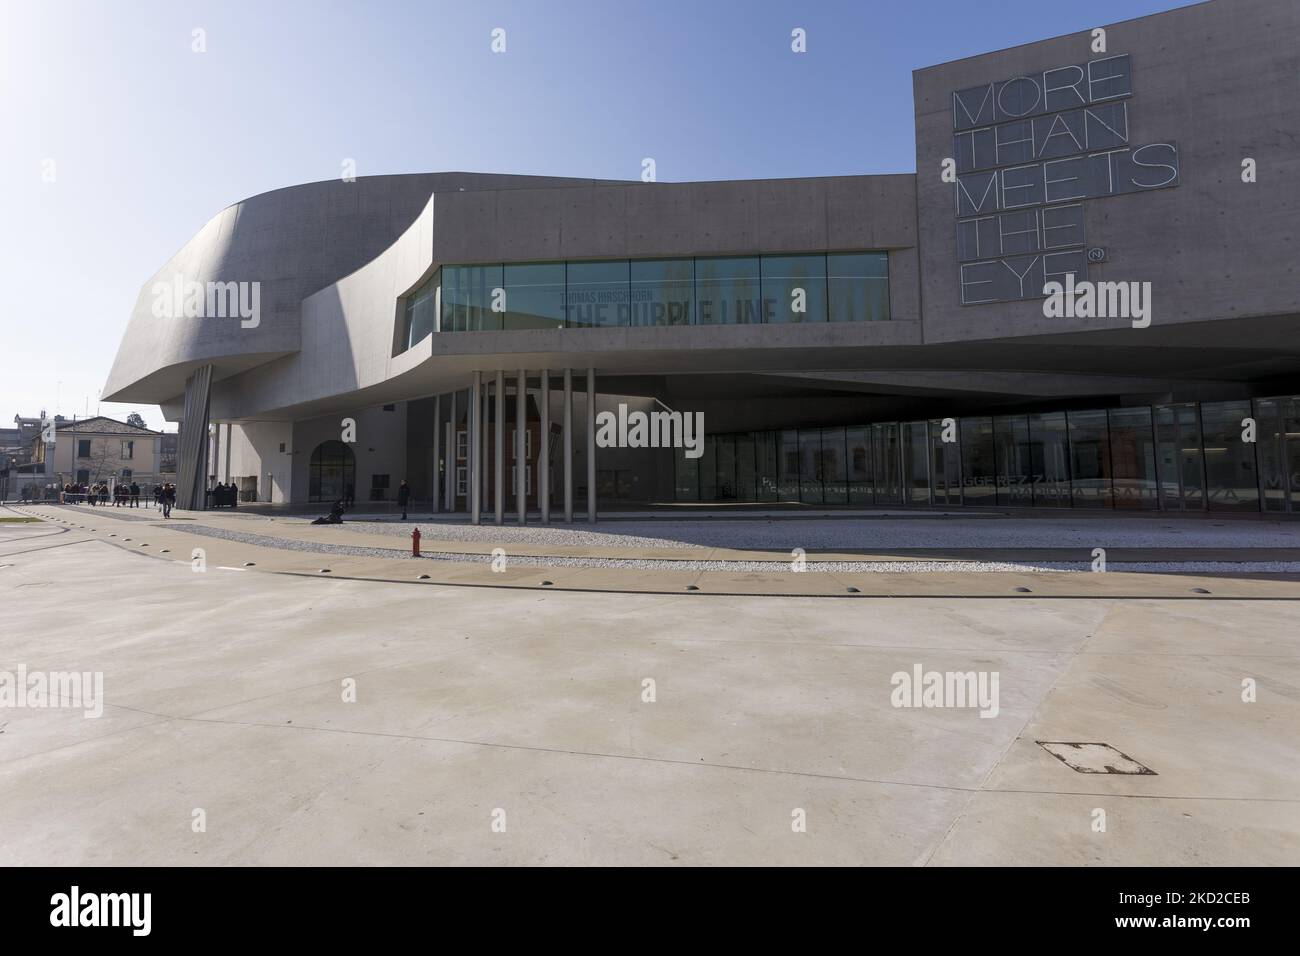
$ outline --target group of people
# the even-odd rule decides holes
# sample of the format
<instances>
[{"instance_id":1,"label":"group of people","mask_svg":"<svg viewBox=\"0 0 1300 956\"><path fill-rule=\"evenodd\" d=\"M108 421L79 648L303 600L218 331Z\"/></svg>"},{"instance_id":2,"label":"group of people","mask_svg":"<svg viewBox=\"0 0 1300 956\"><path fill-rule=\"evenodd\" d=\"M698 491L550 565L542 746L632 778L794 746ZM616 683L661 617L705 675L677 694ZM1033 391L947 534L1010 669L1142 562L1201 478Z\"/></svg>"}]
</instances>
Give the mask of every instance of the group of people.
<instances>
[{"instance_id":1,"label":"group of people","mask_svg":"<svg viewBox=\"0 0 1300 956\"><path fill-rule=\"evenodd\" d=\"M207 491L212 508L227 507L236 508L238 503L238 488L234 482L227 484L219 482Z\"/></svg>"},{"instance_id":2,"label":"group of people","mask_svg":"<svg viewBox=\"0 0 1300 956\"><path fill-rule=\"evenodd\" d=\"M90 484L66 484L63 489L65 501L83 501L91 506L108 506L111 497L115 507L139 507L142 491L138 483L133 481L129 484L119 484L113 485L108 482L98 482ZM169 482L152 486L152 497L155 508L162 511L164 517L168 518L176 499L176 486Z\"/></svg>"}]
</instances>

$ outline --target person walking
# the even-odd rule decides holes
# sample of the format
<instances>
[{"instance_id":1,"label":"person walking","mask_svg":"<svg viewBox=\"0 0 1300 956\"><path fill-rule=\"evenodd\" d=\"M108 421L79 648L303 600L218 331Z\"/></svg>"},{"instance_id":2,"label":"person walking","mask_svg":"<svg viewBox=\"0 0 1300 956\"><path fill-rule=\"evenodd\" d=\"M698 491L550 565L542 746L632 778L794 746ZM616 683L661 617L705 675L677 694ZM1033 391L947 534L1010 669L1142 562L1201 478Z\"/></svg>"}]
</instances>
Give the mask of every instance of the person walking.
<instances>
[{"instance_id":1,"label":"person walking","mask_svg":"<svg viewBox=\"0 0 1300 956\"><path fill-rule=\"evenodd\" d=\"M398 503L402 511L401 520L407 520L407 512L410 495L410 489L406 479L402 479L399 486L398 493Z\"/></svg>"},{"instance_id":2,"label":"person walking","mask_svg":"<svg viewBox=\"0 0 1300 956\"><path fill-rule=\"evenodd\" d=\"M161 496L161 501L164 519L170 518L171 511L175 500L175 493L174 486L170 484L163 485Z\"/></svg>"},{"instance_id":3,"label":"person walking","mask_svg":"<svg viewBox=\"0 0 1300 956\"><path fill-rule=\"evenodd\" d=\"M140 488L137 482L133 480L130 486L131 507L134 508L138 507L140 503Z\"/></svg>"},{"instance_id":4,"label":"person walking","mask_svg":"<svg viewBox=\"0 0 1300 956\"><path fill-rule=\"evenodd\" d=\"M161 501L162 485L155 483L152 489L152 495L155 508L157 510L161 510Z\"/></svg>"}]
</instances>

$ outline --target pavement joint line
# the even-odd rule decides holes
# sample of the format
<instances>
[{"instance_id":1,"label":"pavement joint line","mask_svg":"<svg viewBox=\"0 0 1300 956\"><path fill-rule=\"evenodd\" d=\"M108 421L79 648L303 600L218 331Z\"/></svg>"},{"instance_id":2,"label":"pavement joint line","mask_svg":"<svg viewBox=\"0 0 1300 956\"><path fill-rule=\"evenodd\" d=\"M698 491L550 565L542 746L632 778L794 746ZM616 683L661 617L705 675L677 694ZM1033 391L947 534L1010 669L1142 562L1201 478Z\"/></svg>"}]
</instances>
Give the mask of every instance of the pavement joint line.
<instances>
[{"instance_id":1,"label":"pavement joint line","mask_svg":"<svg viewBox=\"0 0 1300 956\"><path fill-rule=\"evenodd\" d=\"M285 724L212 718L169 716L140 711L162 717L160 721L142 726L152 726L170 721L202 723L286 731L301 731L383 738L585 758L636 761L779 776L792 776L871 785L968 793L974 797L981 793L1014 793L1050 795L1076 795L1150 799L1239 802L1300 803L1288 798L1266 798L1215 796L1174 796L1155 794L1100 793L1044 790L993 790L964 786L881 779L803 770L745 766L700 760L696 762L678 758L514 744L470 739L341 728L332 728L301 724ZM125 733L142 728L126 728Z\"/></svg>"},{"instance_id":2,"label":"pavement joint line","mask_svg":"<svg viewBox=\"0 0 1300 956\"><path fill-rule=\"evenodd\" d=\"M942 837L935 841L922 866L929 866L935 857L949 841L974 804L978 793L986 790L988 783L1013 749L1024 737L1027 730L1033 723L1042 705L1049 698L1080 655L1081 650L1101 631L1114 612L1113 607L1107 607L1102 617L1087 628L1087 632L1077 641L1065 660L1058 666L1051 682L1028 712L1020 728L988 767L978 786L955 815Z\"/></svg>"}]
</instances>

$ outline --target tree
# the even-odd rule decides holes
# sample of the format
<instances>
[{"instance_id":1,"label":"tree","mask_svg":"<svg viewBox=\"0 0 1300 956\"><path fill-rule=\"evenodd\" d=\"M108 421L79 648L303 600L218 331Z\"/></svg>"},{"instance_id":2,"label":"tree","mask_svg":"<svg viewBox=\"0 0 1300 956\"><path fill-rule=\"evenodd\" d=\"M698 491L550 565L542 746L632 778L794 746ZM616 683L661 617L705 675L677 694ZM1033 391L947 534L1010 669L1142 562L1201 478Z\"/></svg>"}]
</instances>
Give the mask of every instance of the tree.
<instances>
[{"instance_id":1,"label":"tree","mask_svg":"<svg viewBox=\"0 0 1300 956\"><path fill-rule=\"evenodd\" d=\"M131 412L126 419L126 423L141 428L147 428L145 421L139 412Z\"/></svg>"},{"instance_id":2,"label":"tree","mask_svg":"<svg viewBox=\"0 0 1300 956\"><path fill-rule=\"evenodd\" d=\"M88 471L91 476L91 482L96 483L117 477L123 464L120 452L121 448L121 440L107 439L93 439L90 448L90 453L87 457Z\"/></svg>"}]
</instances>

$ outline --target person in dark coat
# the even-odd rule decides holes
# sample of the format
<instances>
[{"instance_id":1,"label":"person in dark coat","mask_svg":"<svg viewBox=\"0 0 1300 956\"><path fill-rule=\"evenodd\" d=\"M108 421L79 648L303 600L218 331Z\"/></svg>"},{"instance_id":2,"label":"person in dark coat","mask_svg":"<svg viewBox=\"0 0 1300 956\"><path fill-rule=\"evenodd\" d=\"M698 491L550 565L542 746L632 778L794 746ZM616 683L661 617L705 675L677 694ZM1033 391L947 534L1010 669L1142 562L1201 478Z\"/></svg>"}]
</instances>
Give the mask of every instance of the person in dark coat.
<instances>
[{"instance_id":1,"label":"person in dark coat","mask_svg":"<svg viewBox=\"0 0 1300 956\"><path fill-rule=\"evenodd\" d=\"M134 508L139 506L140 500L140 488L137 482L133 480L130 486L130 491L131 507Z\"/></svg>"},{"instance_id":2,"label":"person in dark coat","mask_svg":"<svg viewBox=\"0 0 1300 956\"><path fill-rule=\"evenodd\" d=\"M175 491L174 486L170 484L163 485L161 496L161 500L164 518L169 518L175 499Z\"/></svg>"},{"instance_id":3,"label":"person in dark coat","mask_svg":"<svg viewBox=\"0 0 1300 956\"><path fill-rule=\"evenodd\" d=\"M402 520L407 520L407 511L410 495L410 489L406 479L402 479L399 486L397 500L402 512L401 517Z\"/></svg>"}]
</instances>

